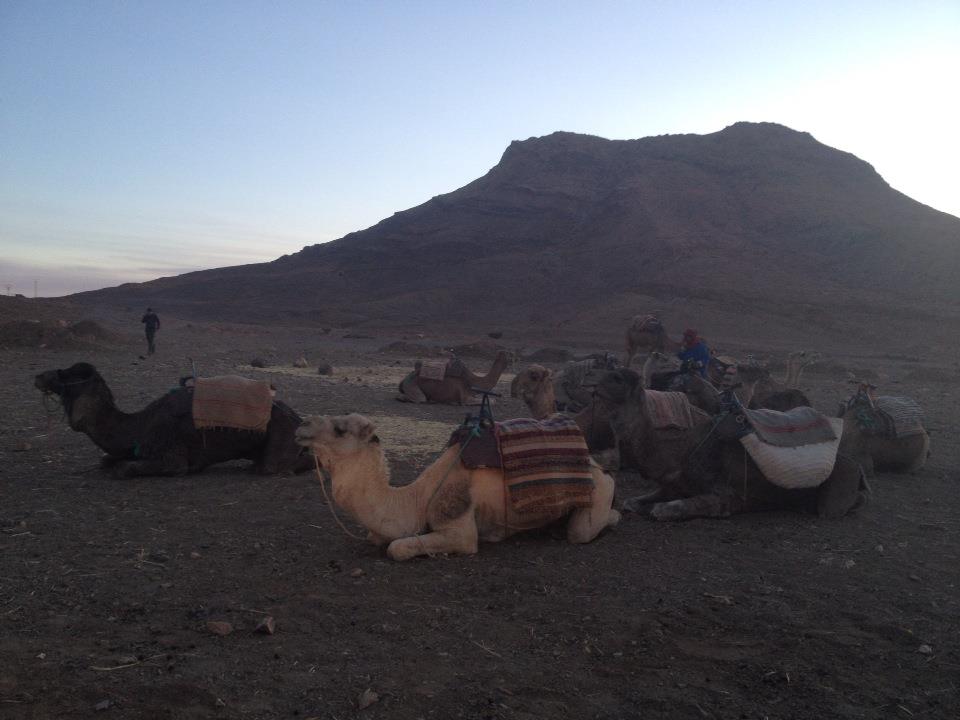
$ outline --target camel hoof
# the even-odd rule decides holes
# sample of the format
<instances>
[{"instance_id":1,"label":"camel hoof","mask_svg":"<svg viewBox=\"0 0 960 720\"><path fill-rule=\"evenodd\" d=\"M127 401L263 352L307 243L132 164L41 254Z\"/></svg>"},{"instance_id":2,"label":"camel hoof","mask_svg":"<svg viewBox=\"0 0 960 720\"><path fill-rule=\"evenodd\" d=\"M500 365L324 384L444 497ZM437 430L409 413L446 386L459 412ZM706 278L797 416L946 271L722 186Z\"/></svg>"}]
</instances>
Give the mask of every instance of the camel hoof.
<instances>
[{"instance_id":1,"label":"camel hoof","mask_svg":"<svg viewBox=\"0 0 960 720\"><path fill-rule=\"evenodd\" d=\"M622 509L627 512L643 515L649 515L655 506L655 503L648 501L646 496L640 496L626 499L622 504Z\"/></svg>"},{"instance_id":2,"label":"camel hoof","mask_svg":"<svg viewBox=\"0 0 960 720\"><path fill-rule=\"evenodd\" d=\"M607 527L609 528L613 528L617 526L621 520L622 516L620 512L614 509L610 509L608 516Z\"/></svg>"},{"instance_id":3,"label":"camel hoof","mask_svg":"<svg viewBox=\"0 0 960 720\"><path fill-rule=\"evenodd\" d=\"M391 559L397 561L405 561L411 559L416 556L417 552L405 546L407 544L402 542L402 538L391 542L387 548L387 556Z\"/></svg>"}]
</instances>

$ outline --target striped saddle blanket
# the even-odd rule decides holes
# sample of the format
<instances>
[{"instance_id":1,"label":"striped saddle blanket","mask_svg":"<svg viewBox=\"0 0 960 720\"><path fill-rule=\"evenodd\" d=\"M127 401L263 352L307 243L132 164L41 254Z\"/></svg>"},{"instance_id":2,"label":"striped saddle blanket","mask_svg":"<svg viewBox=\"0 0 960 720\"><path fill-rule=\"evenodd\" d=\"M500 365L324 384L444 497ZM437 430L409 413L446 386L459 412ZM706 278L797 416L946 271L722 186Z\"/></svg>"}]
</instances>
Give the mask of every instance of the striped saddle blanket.
<instances>
[{"instance_id":1,"label":"striped saddle blanket","mask_svg":"<svg viewBox=\"0 0 960 720\"><path fill-rule=\"evenodd\" d=\"M877 407L889 420L889 427L885 434L890 437L904 437L922 434L924 430L923 424L924 418L922 409L914 400L904 397L880 396L874 401Z\"/></svg>"},{"instance_id":2,"label":"striped saddle blanket","mask_svg":"<svg viewBox=\"0 0 960 720\"><path fill-rule=\"evenodd\" d=\"M834 436L834 440L790 447L777 446L766 443L755 433L748 433L740 438L741 443L767 480L775 485L788 489L796 489L816 487L822 484L831 474L835 463L843 427L843 420L838 418L827 418Z\"/></svg>"},{"instance_id":3,"label":"striped saddle blanket","mask_svg":"<svg viewBox=\"0 0 960 720\"><path fill-rule=\"evenodd\" d=\"M659 429L674 427L685 429L691 428L708 418L707 414L691 404L686 394L679 392L670 392L647 390L644 395L647 410L649 414L654 428Z\"/></svg>"},{"instance_id":4,"label":"striped saddle blanket","mask_svg":"<svg viewBox=\"0 0 960 720\"><path fill-rule=\"evenodd\" d=\"M196 378L194 382L192 405L193 426L198 429L227 428L260 432L266 432L270 418L274 393L269 382L253 380L237 376L223 376L207 378Z\"/></svg>"},{"instance_id":5,"label":"striped saddle blanket","mask_svg":"<svg viewBox=\"0 0 960 720\"><path fill-rule=\"evenodd\" d=\"M785 412L764 409L760 410L744 410L749 422L760 439L767 444L782 447L792 447L833 441L837 437L828 417L811 407L798 407Z\"/></svg>"},{"instance_id":6,"label":"striped saddle blanket","mask_svg":"<svg viewBox=\"0 0 960 720\"><path fill-rule=\"evenodd\" d=\"M570 417L555 415L542 420L519 419L496 423L496 432L499 444L505 481L512 506L517 513L539 513L562 509L591 506L593 486L589 452L581 430Z\"/></svg>"}]
</instances>

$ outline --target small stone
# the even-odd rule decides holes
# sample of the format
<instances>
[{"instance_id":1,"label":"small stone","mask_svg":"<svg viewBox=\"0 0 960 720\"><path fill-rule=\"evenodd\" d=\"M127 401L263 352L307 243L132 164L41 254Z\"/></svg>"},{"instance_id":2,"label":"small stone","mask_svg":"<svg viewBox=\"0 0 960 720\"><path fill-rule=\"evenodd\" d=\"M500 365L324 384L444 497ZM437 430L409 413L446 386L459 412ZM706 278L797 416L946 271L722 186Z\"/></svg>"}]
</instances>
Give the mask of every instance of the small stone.
<instances>
[{"instance_id":1,"label":"small stone","mask_svg":"<svg viewBox=\"0 0 960 720\"><path fill-rule=\"evenodd\" d=\"M256 633L272 635L275 633L275 622L273 616L264 616L257 625L255 629Z\"/></svg>"},{"instance_id":2,"label":"small stone","mask_svg":"<svg viewBox=\"0 0 960 720\"><path fill-rule=\"evenodd\" d=\"M150 553L147 558L149 560L156 563L167 563L170 559L170 555L166 552L162 550L155 550Z\"/></svg>"},{"instance_id":3,"label":"small stone","mask_svg":"<svg viewBox=\"0 0 960 720\"><path fill-rule=\"evenodd\" d=\"M358 709L363 710L379 701L379 695L375 692L368 688L360 696L358 702Z\"/></svg>"},{"instance_id":4,"label":"small stone","mask_svg":"<svg viewBox=\"0 0 960 720\"><path fill-rule=\"evenodd\" d=\"M15 443L13 450L16 452L23 452L28 451L32 449L32 444L25 440L20 440Z\"/></svg>"},{"instance_id":5,"label":"small stone","mask_svg":"<svg viewBox=\"0 0 960 720\"><path fill-rule=\"evenodd\" d=\"M194 559L198 559L202 557L200 553L195 551L191 551L190 556L190 558Z\"/></svg>"},{"instance_id":6,"label":"small stone","mask_svg":"<svg viewBox=\"0 0 960 720\"><path fill-rule=\"evenodd\" d=\"M212 633L219 636L225 636L231 634L233 630L232 626L229 622L221 621L208 621L206 624L207 629Z\"/></svg>"},{"instance_id":7,"label":"small stone","mask_svg":"<svg viewBox=\"0 0 960 720\"><path fill-rule=\"evenodd\" d=\"M924 655L931 655L933 652L933 648L927 644L923 644L918 648L917 652Z\"/></svg>"},{"instance_id":8,"label":"small stone","mask_svg":"<svg viewBox=\"0 0 960 720\"><path fill-rule=\"evenodd\" d=\"M332 365L328 363L320 363L318 366L318 374L327 376L332 375L334 371Z\"/></svg>"},{"instance_id":9,"label":"small stone","mask_svg":"<svg viewBox=\"0 0 960 720\"><path fill-rule=\"evenodd\" d=\"M878 544L875 549L876 549L877 552L882 554L884 551L884 547L882 544Z\"/></svg>"},{"instance_id":10,"label":"small stone","mask_svg":"<svg viewBox=\"0 0 960 720\"><path fill-rule=\"evenodd\" d=\"M95 711L103 711L109 709L113 703L108 699L104 699L94 705Z\"/></svg>"},{"instance_id":11,"label":"small stone","mask_svg":"<svg viewBox=\"0 0 960 720\"><path fill-rule=\"evenodd\" d=\"M250 360L250 366L257 368L266 368L266 363L264 359L260 357L256 357Z\"/></svg>"},{"instance_id":12,"label":"small stone","mask_svg":"<svg viewBox=\"0 0 960 720\"><path fill-rule=\"evenodd\" d=\"M848 569L854 567L856 563L853 559L846 559L842 564L843 568Z\"/></svg>"},{"instance_id":13,"label":"small stone","mask_svg":"<svg viewBox=\"0 0 960 720\"><path fill-rule=\"evenodd\" d=\"M921 578L917 575L915 574L911 574L908 576L910 580L917 582L921 582Z\"/></svg>"},{"instance_id":14,"label":"small stone","mask_svg":"<svg viewBox=\"0 0 960 720\"><path fill-rule=\"evenodd\" d=\"M350 577L355 578L359 578L365 575L365 571L361 568L354 568L350 573Z\"/></svg>"},{"instance_id":15,"label":"small stone","mask_svg":"<svg viewBox=\"0 0 960 720\"><path fill-rule=\"evenodd\" d=\"M304 356L300 356L300 357L296 359L293 363L293 367L298 368L304 368L308 367L308 362Z\"/></svg>"}]
</instances>

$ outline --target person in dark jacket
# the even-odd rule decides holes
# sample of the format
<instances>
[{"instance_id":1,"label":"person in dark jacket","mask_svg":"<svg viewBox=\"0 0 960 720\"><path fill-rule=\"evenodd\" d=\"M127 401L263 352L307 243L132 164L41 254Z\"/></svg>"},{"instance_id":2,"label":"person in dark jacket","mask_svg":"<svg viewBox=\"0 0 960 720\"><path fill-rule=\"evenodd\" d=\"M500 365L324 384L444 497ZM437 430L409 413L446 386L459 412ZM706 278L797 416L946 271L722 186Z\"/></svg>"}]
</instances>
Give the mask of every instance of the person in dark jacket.
<instances>
[{"instance_id":1,"label":"person in dark jacket","mask_svg":"<svg viewBox=\"0 0 960 720\"><path fill-rule=\"evenodd\" d=\"M148 347L148 355L154 354L155 350L154 338L157 331L160 327L160 320L156 313L149 307L141 321L144 325Z\"/></svg>"},{"instance_id":2,"label":"person in dark jacket","mask_svg":"<svg viewBox=\"0 0 960 720\"><path fill-rule=\"evenodd\" d=\"M694 329L688 329L684 331L681 348L677 355L681 362L693 361L699 365L699 371L702 376L706 377L707 371L710 361L710 353L704 341L699 337L698 332Z\"/></svg>"}]
</instances>

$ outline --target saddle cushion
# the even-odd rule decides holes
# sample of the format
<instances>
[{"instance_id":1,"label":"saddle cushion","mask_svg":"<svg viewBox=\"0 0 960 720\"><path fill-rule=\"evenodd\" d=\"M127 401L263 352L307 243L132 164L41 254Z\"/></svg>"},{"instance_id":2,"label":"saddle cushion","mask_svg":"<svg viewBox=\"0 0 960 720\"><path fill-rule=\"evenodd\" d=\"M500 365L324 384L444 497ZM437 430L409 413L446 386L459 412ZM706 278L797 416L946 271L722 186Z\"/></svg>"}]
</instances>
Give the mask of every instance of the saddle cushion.
<instances>
[{"instance_id":1,"label":"saddle cushion","mask_svg":"<svg viewBox=\"0 0 960 720\"><path fill-rule=\"evenodd\" d=\"M807 407L797 407L785 412L765 409L755 410L744 409L745 414L760 440L768 444L780 447L792 447L833 441L837 437L829 418L813 408Z\"/></svg>"},{"instance_id":2,"label":"saddle cushion","mask_svg":"<svg viewBox=\"0 0 960 720\"><path fill-rule=\"evenodd\" d=\"M762 441L755 432L740 437L740 442L768 481L780 487L788 489L796 489L816 487L822 484L832 473L836 458L843 426L843 420L838 418L827 418L835 438L831 441L788 447L775 446Z\"/></svg>"},{"instance_id":3,"label":"saddle cushion","mask_svg":"<svg viewBox=\"0 0 960 720\"><path fill-rule=\"evenodd\" d=\"M192 406L193 426L198 429L221 428L228 428L258 432L266 432L270 418L274 393L270 386L269 382L253 380L237 376L223 376L208 378L196 378L194 382Z\"/></svg>"},{"instance_id":4,"label":"saddle cushion","mask_svg":"<svg viewBox=\"0 0 960 720\"><path fill-rule=\"evenodd\" d=\"M502 468L502 463L499 444L496 434L490 429L484 429L477 435L472 435L472 428L461 424L451 435L447 446L461 445L460 461L467 469Z\"/></svg>"}]
</instances>

